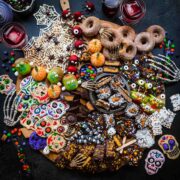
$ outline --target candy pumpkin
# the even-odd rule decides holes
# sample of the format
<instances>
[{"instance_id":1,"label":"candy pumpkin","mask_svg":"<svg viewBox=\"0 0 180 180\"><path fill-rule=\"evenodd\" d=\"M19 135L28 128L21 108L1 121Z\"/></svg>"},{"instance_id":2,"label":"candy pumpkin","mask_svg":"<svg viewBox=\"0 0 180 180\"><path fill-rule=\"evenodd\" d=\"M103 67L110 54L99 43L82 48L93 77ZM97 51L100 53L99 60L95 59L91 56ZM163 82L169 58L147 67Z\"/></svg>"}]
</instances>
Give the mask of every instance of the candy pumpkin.
<instances>
[{"instance_id":1,"label":"candy pumpkin","mask_svg":"<svg viewBox=\"0 0 180 180\"><path fill-rule=\"evenodd\" d=\"M48 96L52 99L56 99L60 96L61 90L60 86L53 84L49 86L48 91Z\"/></svg>"},{"instance_id":2,"label":"candy pumpkin","mask_svg":"<svg viewBox=\"0 0 180 180\"><path fill-rule=\"evenodd\" d=\"M15 74L19 75L17 74L24 76L30 73L31 71L31 67L29 63L29 60L24 58L20 58L16 60L15 63L15 68L18 73Z\"/></svg>"},{"instance_id":3,"label":"candy pumpkin","mask_svg":"<svg viewBox=\"0 0 180 180\"><path fill-rule=\"evenodd\" d=\"M103 54L99 52L92 54L91 59L91 64L96 67L100 67L104 65L105 61L105 58Z\"/></svg>"},{"instance_id":4,"label":"candy pumpkin","mask_svg":"<svg viewBox=\"0 0 180 180\"><path fill-rule=\"evenodd\" d=\"M88 51L92 53L99 52L100 52L102 48L101 41L97 39L95 39L91 40L88 44Z\"/></svg>"},{"instance_id":5,"label":"candy pumpkin","mask_svg":"<svg viewBox=\"0 0 180 180\"><path fill-rule=\"evenodd\" d=\"M38 81L42 81L46 78L47 72L46 74L46 69L44 67L40 66L35 66L32 71L32 73L31 73L34 80Z\"/></svg>"},{"instance_id":6,"label":"candy pumpkin","mask_svg":"<svg viewBox=\"0 0 180 180\"><path fill-rule=\"evenodd\" d=\"M51 84L56 84L62 79L63 75L63 70L59 67L55 67L49 71L47 78Z\"/></svg>"}]
</instances>

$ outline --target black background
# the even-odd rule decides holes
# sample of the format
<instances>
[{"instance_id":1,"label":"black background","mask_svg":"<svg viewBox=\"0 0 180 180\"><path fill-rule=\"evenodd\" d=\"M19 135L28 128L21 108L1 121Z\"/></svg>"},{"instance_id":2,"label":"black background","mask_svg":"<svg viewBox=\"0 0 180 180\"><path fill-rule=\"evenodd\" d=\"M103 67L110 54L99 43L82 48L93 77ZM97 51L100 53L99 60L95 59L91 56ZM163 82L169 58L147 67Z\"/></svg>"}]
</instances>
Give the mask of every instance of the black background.
<instances>
[{"instance_id":1,"label":"black background","mask_svg":"<svg viewBox=\"0 0 180 180\"><path fill-rule=\"evenodd\" d=\"M128 166L124 167L117 172L109 173L104 173L92 175L90 174L84 174L80 172L75 171L63 170L58 169L55 165L44 157L38 152L32 151L29 147L25 147L28 162L31 167L32 177L29 179L42 180L80 180L89 179L98 180L121 179L125 180L142 179L165 180L176 180L180 179L180 158L176 160L168 160L166 157L166 161L162 169L160 169L159 173L153 176L148 176L145 171L144 166L144 160L147 154L148 150L145 153L143 158L140 163L139 167L130 167ZM158 24L164 27L168 32L170 37L175 41L176 47L176 53L177 57L175 59L176 64L180 67L180 60L179 56L180 52L180 26L179 22L180 16L180 0L145 0L147 8L147 12L145 18L133 28L138 32L144 31L149 25ZM28 179L17 172L19 172L20 164L17 157L17 153L15 148L12 143L6 144L0 142L0 180L6 180ZM40 27L36 26L36 20L31 14L26 17L16 17L15 20L23 24L27 31L29 37L38 35ZM180 82L173 84L167 85L166 89L167 101L167 107L172 110L172 107L170 103L169 96L176 93L180 93ZM180 143L180 111L176 117L171 130L164 130L164 132L174 135ZM96 4L96 11L93 13L98 17L121 24L118 18L109 19L102 13L101 6L101 0L90 0ZM59 0L37 0L36 5L34 11L35 12L39 9L39 5L46 4L50 4L54 5L57 11L60 12ZM71 8L73 12L80 10L82 10L83 5L85 4L85 0L70 0ZM4 97L1 94L0 99L0 135L4 128L2 122L3 120L2 109ZM0 44L0 58L3 58L3 51L6 50L11 51L7 49L9 48L3 46L3 44ZM4 74L7 72L0 67L0 74ZM11 72L11 76L15 81L15 78ZM158 140L159 136L155 138ZM157 146L152 148L158 148Z\"/></svg>"}]
</instances>

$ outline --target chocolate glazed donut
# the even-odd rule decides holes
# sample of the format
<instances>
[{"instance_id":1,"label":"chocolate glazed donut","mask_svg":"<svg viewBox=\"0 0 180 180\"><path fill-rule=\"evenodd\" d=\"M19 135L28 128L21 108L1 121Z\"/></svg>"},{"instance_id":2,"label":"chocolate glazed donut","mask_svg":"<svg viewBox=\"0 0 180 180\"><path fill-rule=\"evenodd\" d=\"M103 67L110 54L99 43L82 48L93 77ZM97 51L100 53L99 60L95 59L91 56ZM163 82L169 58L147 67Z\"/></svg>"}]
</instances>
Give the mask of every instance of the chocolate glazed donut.
<instances>
[{"instance_id":1,"label":"chocolate glazed donut","mask_svg":"<svg viewBox=\"0 0 180 180\"><path fill-rule=\"evenodd\" d=\"M134 29L129 26L122 26L117 30L120 35L122 39L134 41L135 37L136 37L136 33L135 33Z\"/></svg>"},{"instance_id":2,"label":"chocolate glazed donut","mask_svg":"<svg viewBox=\"0 0 180 180\"><path fill-rule=\"evenodd\" d=\"M116 30L108 28L106 28L103 33L102 31L100 34L101 42L104 47L108 49L113 49L119 46L119 45L121 41L121 40L120 36Z\"/></svg>"},{"instance_id":3,"label":"chocolate glazed donut","mask_svg":"<svg viewBox=\"0 0 180 180\"><path fill-rule=\"evenodd\" d=\"M153 37L156 44L160 44L162 41L163 43L163 41L165 37L165 31L161 26L157 25L153 25L151 26L147 29L147 33L148 31Z\"/></svg>"},{"instance_id":4,"label":"chocolate glazed donut","mask_svg":"<svg viewBox=\"0 0 180 180\"><path fill-rule=\"evenodd\" d=\"M147 52L151 51L154 47L155 46L155 42L153 36L148 32L142 32L138 34L135 39L135 44L139 52Z\"/></svg>"},{"instance_id":5,"label":"chocolate glazed donut","mask_svg":"<svg viewBox=\"0 0 180 180\"><path fill-rule=\"evenodd\" d=\"M135 43L129 40L123 40L120 45L119 53L119 57L123 60L127 61L131 60L136 56L137 50Z\"/></svg>"},{"instance_id":6,"label":"chocolate glazed donut","mask_svg":"<svg viewBox=\"0 0 180 180\"><path fill-rule=\"evenodd\" d=\"M100 20L97 18L93 16L86 18L80 26L82 30L84 35L88 37L92 37L97 35L99 32L101 26L100 24Z\"/></svg>"}]
</instances>

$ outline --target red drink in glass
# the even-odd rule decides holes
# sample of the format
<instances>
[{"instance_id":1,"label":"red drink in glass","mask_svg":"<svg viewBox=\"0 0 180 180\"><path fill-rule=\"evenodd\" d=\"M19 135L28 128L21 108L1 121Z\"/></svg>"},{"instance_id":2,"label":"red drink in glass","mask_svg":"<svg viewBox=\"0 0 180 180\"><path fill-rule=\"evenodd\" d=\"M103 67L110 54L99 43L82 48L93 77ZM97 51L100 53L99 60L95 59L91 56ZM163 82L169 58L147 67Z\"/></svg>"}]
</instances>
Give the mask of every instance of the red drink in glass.
<instances>
[{"instance_id":1,"label":"red drink in glass","mask_svg":"<svg viewBox=\"0 0 180 180\"><path fill-rule=\"evenodd\" d=\"M121 4L120 5L120 11L121 15L120 17L121 21L125 24L135 24L139 22L144 16L146 11L145 2L144 4L143 0L122 0Z\"/></svg>"},{"instance_id":2,"label":"red drink in glass","mask_svg":"<svg viewBox=\"0 0 180 180\"><path fill-rule=\"evenodd\" d=\"M6 44L8 46L12 48L21 48L26 45L27 39L27 35L25 31L24 27L21 27L23 26L17 23L8 23L10 24L6 24L3 28L2 33L3 40Z\"/></svg>"}]
</instances>

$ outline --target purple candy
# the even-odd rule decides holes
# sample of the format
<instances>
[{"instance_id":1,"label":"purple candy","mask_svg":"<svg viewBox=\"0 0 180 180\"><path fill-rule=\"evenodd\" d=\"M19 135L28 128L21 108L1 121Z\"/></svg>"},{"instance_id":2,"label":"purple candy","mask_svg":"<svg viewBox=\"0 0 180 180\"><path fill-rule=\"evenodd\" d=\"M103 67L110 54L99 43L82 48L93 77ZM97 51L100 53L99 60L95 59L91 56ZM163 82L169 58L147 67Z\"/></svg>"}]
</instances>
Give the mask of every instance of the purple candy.
<instances>
[{"instance_id":1,"label":"purple candy","mask_svg":"<svg viewBox=\"0 0 180 180\"><path fill-rule=\"evenodd\" d=\"M167 142L172 146L176 145L175 144L175 141L172 139L171 139Z\"/></svg>"},{"instance_id":2,"label":"purple candy","mask_svg":"<svg viewBox=\"0 0 180 180\"><path fill-rule=\"evenodd\" d=\"M169 148L168 144L164 143L166 144L163 144L164 151L165 149L166 151L170 149Z\"/></svg>"},{"instance_id":3,"label":"purple candy","mask_svg":"<svg viewBox=\"0 0 180 180\"><path fill-rule=\"evenodd\" d=\"M37 135L36 132L33 132L29 138L29 145L30 145L32 149L37 150L44 149L46 146L46 138L43 138Z\"/></svg>"}]
</instances>

